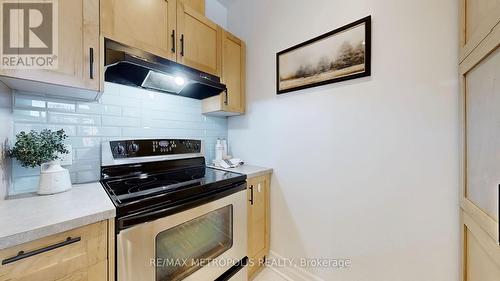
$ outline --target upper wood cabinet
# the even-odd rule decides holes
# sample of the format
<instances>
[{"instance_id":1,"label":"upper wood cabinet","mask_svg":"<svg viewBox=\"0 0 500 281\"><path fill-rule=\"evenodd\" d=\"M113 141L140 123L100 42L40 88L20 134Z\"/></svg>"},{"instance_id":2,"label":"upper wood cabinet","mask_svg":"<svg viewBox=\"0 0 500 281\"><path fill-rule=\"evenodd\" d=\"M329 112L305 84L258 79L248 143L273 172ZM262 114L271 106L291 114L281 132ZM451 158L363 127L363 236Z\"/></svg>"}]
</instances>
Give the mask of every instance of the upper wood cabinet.
<instances>
[{"instance_id":1,"label":"upper wood cabinet","mask_svg":"<svg viewBox=\"0 0 500 281\"><path fill-rule=\"evenodd\" d=\"M192 8L202 15L205 15L205 0L180 0L182 4L183 4Z\"/></svg>"},{"instance_id":2,"label":"upper wood cabinet","mask_svg":"<svg viewBox=\"0 0 500 281\"><path fill-rule=\"evenodd\" d=\"M174 60L176 59L175 41L176 19L176 0L101 0L101 33L105 37L130 46L136 48L146 51L159 56Z\"/></svg>"},{"instance_id":3,"label":"upper wood cabinet","mask_svg":"<svg viewBox=\"0 0 500 281\"><path fill-rule=\"evenodd\" d=\"M245 83L246 51L245 43L241 40L227 31L223 31L222 40L222 68L221 77L222 81L227 87L227 92L221 94L221 95L206 99L203 102L203 113L210 115L220 115L225 116L238 115L245 112Z\"/></svg>"},{"instance_id":4,"label":"upper wood cabinet","mask_svg":"<svg viewBox=\"0 0 500 281\"><path fill-rule=\"evenodd\" d=\"M4 81L9 87L24 90L48 89L46 84L55 84L93 91L99 91L101 87L100 78L100 66L99 15L99 0L65 0L58 2L58 15L57 60L58 68L53 70L7 69L0 69L0 80ZM41 86L32 82L43 82ZM23 82L14 79L22 79Z\"/></svg>"},{"instance_id":5,"label":"upper wood cabinet","mask_svg":"<svg viewBox=\"0 0 500 281\"><path fill-rule=\"evenodd\" d=\"M211 21L191 7L182 4L178 4L177 9L177 31L179 38L178 43L177 62L200 70L220 77L221 67L221 43L222 29L216 24Z\"/></svg>"}]
</instances>

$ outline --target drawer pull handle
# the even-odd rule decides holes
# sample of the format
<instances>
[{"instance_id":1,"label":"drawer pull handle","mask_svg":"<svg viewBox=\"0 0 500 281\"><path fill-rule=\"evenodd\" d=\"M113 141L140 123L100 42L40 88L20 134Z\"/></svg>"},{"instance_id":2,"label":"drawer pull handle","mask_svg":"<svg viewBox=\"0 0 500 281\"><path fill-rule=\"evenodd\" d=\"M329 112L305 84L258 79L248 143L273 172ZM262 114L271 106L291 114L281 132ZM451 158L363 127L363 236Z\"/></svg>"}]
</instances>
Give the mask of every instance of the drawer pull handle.
<instances>
[{"instance_id":1,"label":"drawer pull handle","mask_svg":"<svg viewBox=\"0 0 500 281\"><path fill-rule=\"evenodd\" d=\"M89 75L90 79L94 79L94 69L93 71L94 65L94 50L95 49L91 48L89 50Z\"/></svg>"},{"instance_id":2,"label":"drawer pull handle","mask_svg":"<svg viewBox=\"0 0 500 281\"><path fill-rule=\"evenodd\" d=\"M11 263L30 257L46 252L62 247L68 245L81 241L81 237L71 238L73 237L68 237L65 241L52 245L36 250L35 250L28 252L20 251L16 256L9 258L6 259L2 261L2 265L5 265Z\"/></svg>"},{"instance_id":3,"label":"drawer pull handle","mask_svg":"<svg viewBox=\"0 0 500 281\"><path fill-rule=\"evenodd\" d=\"M183 56L184 56L184 34L181 34L181 36L180 40L181 46L180 55Z\"/></svg>"},{"instance_id":4,"label":"drawer pull handle","mask_svg":"<svg viewBox=\"0 0 500 281\"><path fill-rule=\"evenodd\" d=\"M250 200L249 200L252 206L253 204L254 206L254 187L252 184L250 187L251 197L250 195Z\"/></svg>"},{"instance_id":5,"label":"drawer pull handle","mask_svg":"<svg viewBox=\"0 0 500 281\"><path fill-rule=\"evenodd\" d=\"M175 30L172 30L171 36L172 42L172 46L171 50L173 54L174 53L176 52L176 48L175 44L176 46L175 34Z\"/></svg>"}]
</instances>

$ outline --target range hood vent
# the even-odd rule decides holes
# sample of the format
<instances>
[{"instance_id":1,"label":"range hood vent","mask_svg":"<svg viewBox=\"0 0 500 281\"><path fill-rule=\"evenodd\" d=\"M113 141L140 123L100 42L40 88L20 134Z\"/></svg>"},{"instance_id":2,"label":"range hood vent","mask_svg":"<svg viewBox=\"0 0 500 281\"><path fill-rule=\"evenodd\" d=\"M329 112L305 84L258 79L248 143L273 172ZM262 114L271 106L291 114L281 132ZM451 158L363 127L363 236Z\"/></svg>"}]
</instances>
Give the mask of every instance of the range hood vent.
<instances>
[{"instance_id":1,"label":"range hood vent","mask_svg":"<svg viewBox=\"0 0 500 281\"><path fill-rule=\"evenodd\" d=\"M197 70L137 49L129 47L114 41L107 39L105 41L105 81L167 93L197 99L203 99L218 95L222 92L227 90L225 85L221 83L219 77Z\"/></svg>"}]
</instances>

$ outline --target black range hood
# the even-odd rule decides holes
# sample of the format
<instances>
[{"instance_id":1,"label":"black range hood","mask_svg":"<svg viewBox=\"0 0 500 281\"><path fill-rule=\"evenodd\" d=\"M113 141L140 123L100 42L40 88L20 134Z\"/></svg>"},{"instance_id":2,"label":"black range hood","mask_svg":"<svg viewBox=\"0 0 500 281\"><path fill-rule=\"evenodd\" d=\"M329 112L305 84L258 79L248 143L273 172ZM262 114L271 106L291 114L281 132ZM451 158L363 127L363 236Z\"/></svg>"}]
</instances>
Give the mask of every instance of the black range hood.
<instances>
[{"instance_id":1,"label":"black range hood","mask_svg":"<svg viewBox=\"0 0 500 281\"><path fill-rule=\"evenodd\" d=\"M217 95L227 90L226 86L220 82L220 78L216 76L191 68L135 48L129 47L109 39L105 39L105 81L167 93L197 99L203 99Z\"/></svg>"}]
</instances>

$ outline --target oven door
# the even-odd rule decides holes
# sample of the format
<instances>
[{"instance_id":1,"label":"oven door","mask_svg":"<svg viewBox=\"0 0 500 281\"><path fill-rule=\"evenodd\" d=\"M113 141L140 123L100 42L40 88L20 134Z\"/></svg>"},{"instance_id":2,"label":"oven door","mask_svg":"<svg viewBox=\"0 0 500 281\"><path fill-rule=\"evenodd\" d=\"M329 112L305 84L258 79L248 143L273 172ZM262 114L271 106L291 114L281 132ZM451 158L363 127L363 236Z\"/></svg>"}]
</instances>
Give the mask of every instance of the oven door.
<instances>
[{"instance_id":1,"label":"oven door","mask_svg":"<svg viewBox=\"0 0 500 281\"><path fill-rule=\"evenodd\" d=\"M246 256L247 234L247 216L246 191L239 191L228 196L182 212L149 222L143 223L121 231L117 236L117 281L175 281L179 280L190 281L212 281L218 278L231 268L234 264ZM240 276L247 270L244 268L236 275ZM229 280L241 280L232 278Z\"/></svg>"}]
</instances>

